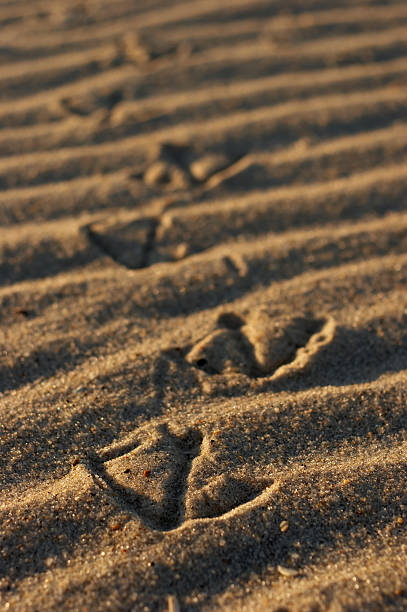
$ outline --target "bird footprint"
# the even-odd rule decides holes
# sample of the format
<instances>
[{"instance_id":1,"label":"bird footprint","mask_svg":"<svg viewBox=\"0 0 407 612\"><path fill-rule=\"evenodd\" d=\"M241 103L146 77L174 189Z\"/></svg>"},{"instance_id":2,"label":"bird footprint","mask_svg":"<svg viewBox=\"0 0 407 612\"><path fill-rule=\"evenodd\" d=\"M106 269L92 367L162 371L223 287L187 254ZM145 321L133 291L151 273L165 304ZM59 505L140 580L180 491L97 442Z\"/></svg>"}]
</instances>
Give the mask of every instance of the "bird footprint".
<instances>
[{"instance_id":1,"label":"bird footprint","mask_svg":"<svg viewBox=\"0 0 407 612\"><path fill-rule=\"evenodd\" d=\"M294 368L304 366L311 356L332 339L336 324L330 319L316 319L305 316L272 316L265 309L260 309L249 318L247 323L233 313L224 313L218 320L218 328L198 342L186 356L188 362L210 374L221 374L237 372L255 378L281 373L281 368L289 364Z\"/></svg>"},{"instance_id":2,"label":"bird footprint","mask_svg":"<svg viewBox=\"0 0 407 612\"><path fill-rule=\"evenodd\" d=\"M184 513L184 500L188 476L192 461L199 451L203 436L197 431L191 430L184 435L178 436L171 432L166 424L156 428L147 441L126 453L103 462L98 467L98 474L121 499L124 504L137 513L142 520L153 529L166 530L175 528L182 522Z\"/></svg>"}]
</instances>

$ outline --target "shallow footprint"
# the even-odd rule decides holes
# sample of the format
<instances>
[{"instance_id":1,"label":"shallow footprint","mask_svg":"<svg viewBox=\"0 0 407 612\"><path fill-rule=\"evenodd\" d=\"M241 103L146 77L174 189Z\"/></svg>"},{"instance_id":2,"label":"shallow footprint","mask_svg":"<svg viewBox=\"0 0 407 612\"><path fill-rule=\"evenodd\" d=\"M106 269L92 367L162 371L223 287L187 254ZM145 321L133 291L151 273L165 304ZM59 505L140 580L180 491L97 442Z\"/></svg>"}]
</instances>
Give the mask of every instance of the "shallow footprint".
<instances>
[{"instance_id":1,"label":"shallow footprint","mask_svg":"<svg viewBox=\"0 0 407 612\"><path fill-rule=\"evenodd\" d=\"M181 436L174 435L165 424L158 427L146 442L133 450L103 463L100 470L100 475L121 498L126 505L130 506L149 527L160 530L168 530L176 527L183 521L184 507L184 495L187 484L187 479L193 458L199 453L202 437L200 433L192 430Z\"/></svg>"},{"instance_id":2,"label":"shallow footprint","mask_svg":"<svg viewBox=\"0 0 407 612\"><path fill-rule=\"evenodd\" d=\"M322 327L323 321L302 316L294 317L287 316L275 317L263 310L258 310L250 318L248 324L242 328L242 332L253 347L255 366L258 376L265 376L272 373L282 365L288 363L293 360L298 349L305 346L312 336Z\"/></svg>"},{"instance_id":3,"label":"shallow footprint","mask_svg":"<svg viewBox=\"0 0 407 612\"><path fill-rule=\"evenodd\" d=\"M301 356L301 364L325 343L329 340L331 329L326 331L330 333L320 335L327 325L334 325L330 321L323 319L316 319L305 316L274 316L261 308L251 315L246 324L234 313L226 313L219 317L218 324L221 328L212 332L196 344L186 356L188 362L210 374L224 374L238 372L254 378L269 376L279 371L281 367L294 362ZM314 342L314 337L318 336L319 340Z\"/></svg>"},{"instance_id":4,"label":"shallow footprint","mask_svg":"<svg viewBox=\"0 0 407 612\"><path fill-rule=\"evenodd\" d=\"M182 190L190 187L190 179L186 159L189 153L188 147L170 143L162 143L154 153L150 162L143 175L144 182L151 187L171 190Z\"/></svg>"},{"instance_id":5,"label":"shallow footprint","mask_svg":"<svg viewBox=\"0 0 407 612\"><path fill-rule=\"evenodd\" d=\"M118 263L132 269L142 268L148 265L148 259L149 249L154 237L155 230L157 225L157 219L152 218L141 218L128 222L109 220L96 222L90 225L87 229L89 239L108 255Z\"/></svg>"}]
</instances>

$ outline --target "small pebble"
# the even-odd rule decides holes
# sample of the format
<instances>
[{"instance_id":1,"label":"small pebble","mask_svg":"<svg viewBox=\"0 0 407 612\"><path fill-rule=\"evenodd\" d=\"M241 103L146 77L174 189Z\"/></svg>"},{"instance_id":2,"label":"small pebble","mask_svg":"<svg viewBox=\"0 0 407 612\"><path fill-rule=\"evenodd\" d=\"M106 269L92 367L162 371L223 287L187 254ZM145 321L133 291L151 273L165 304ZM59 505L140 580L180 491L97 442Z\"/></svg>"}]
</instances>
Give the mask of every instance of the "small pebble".
<instances>
[{"instance_id":1,"label":"small pebble","mask_svg":"<svg viewBox=\"0 0 407 612\"><path fill-rule=\"evenodd\" d=\"M120 523L114 523L111 525L111 529L114 531L118 531L122 528L121 527Z\"/></svg>"},{"instance_id":2,"label":"small pebble","mask_svg":"<svg viewBox=\"0 0 407 612\"><path fill-rule=\"evenodd\" d=\"M298 571L294 569L285 567L280 565L278 565L277 569L280 574L286 577L292 577L297 575L298 573Z\"/></svg>"}]
</instances>

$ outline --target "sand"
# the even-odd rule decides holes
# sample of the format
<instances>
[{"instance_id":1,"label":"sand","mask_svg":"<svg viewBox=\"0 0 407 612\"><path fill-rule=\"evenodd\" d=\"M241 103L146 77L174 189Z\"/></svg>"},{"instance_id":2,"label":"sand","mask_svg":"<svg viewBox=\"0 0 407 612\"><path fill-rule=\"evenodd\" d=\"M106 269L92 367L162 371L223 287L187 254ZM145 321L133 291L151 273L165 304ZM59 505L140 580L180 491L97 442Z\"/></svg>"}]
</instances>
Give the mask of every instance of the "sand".
<instances>
[{"instance_id":1,"label":"sand","mask_svg":"<svg viewBox=\"0 0 407 612\"><path fill-rule=\"evenodd\" d=\"M0 442L0 611L192 611L353 612L407 609L407 3L390 0L180 0L86 0L0 0Z\"/></svg>"}]
</instances>

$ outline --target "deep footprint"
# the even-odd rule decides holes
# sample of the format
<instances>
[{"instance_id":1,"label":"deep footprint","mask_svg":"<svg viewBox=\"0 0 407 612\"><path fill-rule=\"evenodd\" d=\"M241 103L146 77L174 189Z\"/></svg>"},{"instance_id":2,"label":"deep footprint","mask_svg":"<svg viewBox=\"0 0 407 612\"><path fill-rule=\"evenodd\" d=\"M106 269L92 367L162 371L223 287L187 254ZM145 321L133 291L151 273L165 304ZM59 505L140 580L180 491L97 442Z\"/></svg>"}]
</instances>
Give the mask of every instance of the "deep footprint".
<instances>
[{"instance_id":1,"label":"deep footprint","mask_svg":"<svg viewBox=\"0 0 407 612\"><path fill-rule=\"evenodd\" d=\"M152 529L166 531L178 527L183 521L185 512L184 503L187 485L187 480L192 461L199 453L202 440L202 436L198 431L190 430L184 435L178 436L169 431L167 425L162 425L151 435L147 442L124 454L101 464L98 470L99 474L128 507L135 511L144 523Z\"/></svg>"},{"instance_id":2,"label":"deep footprint","mask_svg":"<svg viewBox=\"0 0 407 612\"><path fill-rule=\"evenodd\" d=\"M155 234L158 223L157 219L151 217L138 219L129 223L106 221L95 222L90 226L85 228L89 239L100 249L118 263L130 269L136 269L143 268L149 265L149 255L154 246L154 242Z\"/></svg>"},{"instance_id":3,"label":"deep footprint","mask_svg":"<svg viewBox=\"0 0 407 612\"><path fill-rule=\"evenodd\" d=\"M210 374L241 373L254 378L270 376L282 366L288 364L294 360L298 350L304 348L314 335L321 331L324 325L325 321L321 319L315 319L304 316L291 317L285 316L271 316L266 310L258 310L251 316L246 324L234 313L222 314L218 320L218 329L208 335L196 344L188 354L186 358L188 362Z\"/></svg>"}]
</instances>

